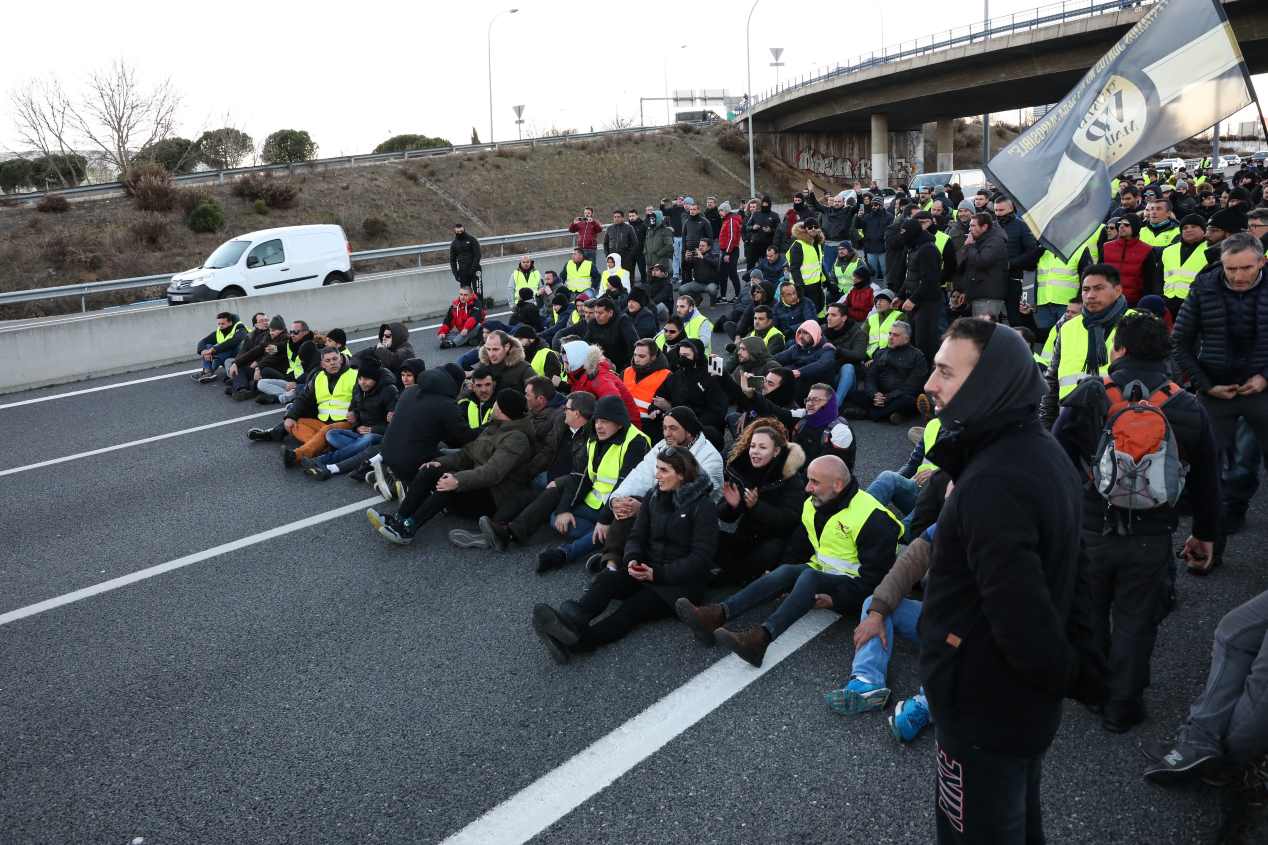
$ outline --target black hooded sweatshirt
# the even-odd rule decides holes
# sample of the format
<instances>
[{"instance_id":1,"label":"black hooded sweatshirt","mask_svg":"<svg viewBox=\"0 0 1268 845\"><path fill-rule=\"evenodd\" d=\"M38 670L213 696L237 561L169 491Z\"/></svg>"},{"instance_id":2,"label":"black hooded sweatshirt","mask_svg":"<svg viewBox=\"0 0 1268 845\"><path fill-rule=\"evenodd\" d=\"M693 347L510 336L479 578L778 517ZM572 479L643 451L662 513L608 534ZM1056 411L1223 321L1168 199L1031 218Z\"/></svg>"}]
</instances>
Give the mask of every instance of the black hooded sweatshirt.
<instances>
[{"instance_id":1,"label":"black hooded sweatshirt","mask_svg":"<svg viewBox=\"0 0 1268 845\"><path fill-rule=\"evenodd\" d=\"M448 373L438 369L426 371L419 376L418 383L402 392L396 402L393 419L386 429L381 449L382 458L395 473L407 479L412 478L422 464L438 457L441 442L451 448L457 448L474 439L478 432L469 428L465 416L455 401L458 387Z\"/></svg>"},{"instance_id":2,"label":"black hooded sweatshirt","mask_svg":"<svg viewBox=\"0 0 1268 845\"><path fill-rule=\"evenodd\" d=\"M1066 454L1037 420L1037 407L1045 387L1022 337L1007 327L995 326L973 371L940 415L942 430L928 456L956 482L939 518L919 627L920 672L939 734L958 747L976 746L993 753L1032 758L1047 749L1059 726L1063 697L1072 691L1083 700L1095 700L1098 684L1083 682L1102 668L1090 648L1084 661L1068 633L1082 644L1089 630L1075 600L1082 516L1081 483Z\"/></svg>"}]
</instances>

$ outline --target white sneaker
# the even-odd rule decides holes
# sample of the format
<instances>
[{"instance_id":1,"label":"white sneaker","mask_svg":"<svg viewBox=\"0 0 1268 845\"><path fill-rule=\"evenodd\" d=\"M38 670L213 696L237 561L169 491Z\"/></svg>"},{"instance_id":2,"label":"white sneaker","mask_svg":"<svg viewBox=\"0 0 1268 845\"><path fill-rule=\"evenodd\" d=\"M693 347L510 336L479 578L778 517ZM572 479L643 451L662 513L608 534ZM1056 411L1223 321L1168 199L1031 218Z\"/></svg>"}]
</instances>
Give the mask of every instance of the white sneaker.
<instances>
[{"instance_id":1,"label":"white sneaker","mask_svg":"<svg viewBox=\"0 0 1268 845\"><path fill-rule=\"evenodd\" d=\"M367 477L373 479L372 485L384 500L391 502L394 498L392 487L388 482L384 469L381 462L373 462L373 472Z\"/></svg>"}]
</instances>

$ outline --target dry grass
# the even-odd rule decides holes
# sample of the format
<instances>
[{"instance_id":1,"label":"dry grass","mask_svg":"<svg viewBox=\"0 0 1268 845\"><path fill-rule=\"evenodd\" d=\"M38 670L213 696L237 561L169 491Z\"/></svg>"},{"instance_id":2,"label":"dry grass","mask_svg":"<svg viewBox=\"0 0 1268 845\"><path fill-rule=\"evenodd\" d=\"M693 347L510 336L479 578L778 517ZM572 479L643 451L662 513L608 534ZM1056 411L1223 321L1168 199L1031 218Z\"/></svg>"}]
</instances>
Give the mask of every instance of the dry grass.
<instances>
[{"instance_id":1,"label":"dry grass","mask_svg":"<svg viewBox=\"0 0 1268 845\"><path fill-rule=\"evenodd\" d=\"M713 166L703 174L699 156L671 132L649 137L622 136L502 152L437 157L418 162L335 169L288 178L298 190L293 208L271 208L266 218L257 213L252 202L233 196L230 185L183 189L171 213L140 212L127 197L72 203L67 214L39 214L27 207L0 209L0 290L14 290L180 271L197 265L225 239L255 229L314 223L333 223L345 227L353 250L384 246L364 229L368 217L382 222L393 245L448 240L450 225L464 214L428 187L424 178L487 222L490 231L469 227L476 236L564 227L588 204L603 221L613 209L642 208L679 193L737 199L747 192L744 185ZM226 226L220 234L194 234L183 223L183 210L198 196L213 196L225 210ZM691 142L735 174L748 173L743 158L718 147L716 130L690 134ZM79 302L68 298L0 309L0 320L78 310ZM796 172L776 165L762 180L778 201L796 189ZM107 305L153 297L155 290L102 295ZM375 263L362 269L389 270L389 263Z\"/></svg>"}]
</instances>

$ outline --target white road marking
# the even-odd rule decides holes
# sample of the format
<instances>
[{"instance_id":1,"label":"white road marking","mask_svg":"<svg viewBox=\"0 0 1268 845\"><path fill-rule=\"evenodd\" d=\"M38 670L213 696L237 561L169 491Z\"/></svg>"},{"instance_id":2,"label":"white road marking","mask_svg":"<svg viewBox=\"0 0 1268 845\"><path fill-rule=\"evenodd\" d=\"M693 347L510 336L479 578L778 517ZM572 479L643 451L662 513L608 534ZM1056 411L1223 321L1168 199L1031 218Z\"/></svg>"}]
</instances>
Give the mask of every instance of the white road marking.
<instances>
[{"instance_id":1,"label":"white road marking","mask_svg":"<svg viewBox=\"0 0 1268 845\"><path fill-rule=\"evenodd\" d=\"M0 404L0 410L35 404L107 390L151 382L196 373L199 369L190 369L176 372L137 379L106 385L70 391L42 397ZM441 324L432 324L409 329L410 333L439 328ZM377 335L349 340L348 344L377 340ZM498 317L510 315L510 311L487 314L488 317Z\"/></svg>"},{"instance_id":2,"label":"white road marking","mask_svg":"<svg viewBox=\"0 0 1268 845\"><path fill-rule=\"evenodd\" d=\"M48 460L20 467L0 470L0 477L11 475L124 449L134 447L210 429L233 424L283 412L286 408L277 408L272 410L246 415L173 432L162 434L124 443Z\"/></svg>"},{"instance_id":3,"label":"white road marking","mask_svg":"<svg viewBox=\"0 0 1268 845\"><path fill-rule=\"evenodd\" d=\"M302 519L161 564L153 566L1 614L0 626L33 616L91 597L113 591L138 582L270 540L362 510L383 501L380 497L376 496Z\"/></svg>"},{"instance_id":4,"label":"white road marking","mask_svg":"<svg viewBox=\"0 0 1268 845\"><path fill-rule=\"evenodd\" d=\"M728 655L636 716L443 841L440 845L510 845L529 841L618 779L794 653L841 617L827 610L814 610L789 628L767 651L761 668L755 668L733 655Z\"/></svg>"}]
</instances>

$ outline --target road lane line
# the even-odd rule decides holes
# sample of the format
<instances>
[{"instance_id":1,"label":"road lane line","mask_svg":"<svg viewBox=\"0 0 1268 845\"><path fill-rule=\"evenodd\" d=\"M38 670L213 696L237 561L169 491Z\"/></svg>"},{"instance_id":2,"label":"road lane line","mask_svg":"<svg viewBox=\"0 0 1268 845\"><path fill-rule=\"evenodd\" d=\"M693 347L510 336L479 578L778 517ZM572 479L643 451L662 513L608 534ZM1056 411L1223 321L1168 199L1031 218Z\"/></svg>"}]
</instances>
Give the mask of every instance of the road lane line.
<instances>
[{"instance_id":1,"label":"road lane line","mask_svg":"<svg viewBox=\"0 0 1268 845\"><path fill-rule=\"evenodd\" d=\"M376 496L302 519L161 564L153 566L4 613L0 614L0 626L43 613L53 609L114 590L179 569L357 512L384 501Z\"/></svg>"},{"instance_id":2,"label":"road lane line","mask_svg":"<svg viewBox=\"0 0 1268 845\"><path fill-rule=\"evenodd\" d=\"M841 617L827 610L813 610L792 626L768 647L762 667L756 669L732 654L727 656L550 772L443 841L440 845L510 845L529 841L617 780L783 661Z\"/></svg>"},{"instance_id":3,"label":"road lane line","mask_svg":"<svg viewBox=\"0 0 1268 845\"><path fill-rule=\"evenodd\" d=\"M24 406L93 393L100 391L146 383L196 373L199 369L190 369L171 373L136 379L112 384L82 389L36 398L0 404L0 410ZM409 333L439 328L442 324L438 323L412 328ZM348 344L377 340L377 335L349 340ZM511 311L487 314L491 317L500 317L509 315Z\"/></svg>"},{"instance_id":4,"label":"road lane line","mask_svg":"<svg viewBox=\"0 0 1268 845\"><path fill-rule=\"evenodd\" d=\"M43 461L29 465L8 469L0 470L0 477L16 474L124 449L143 445L181 436L284 412L285 408L277 408L272 410L255 413L207 424L115 445Z\"/></svg>"}]
</instances>

